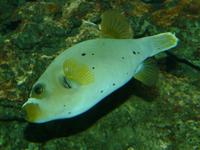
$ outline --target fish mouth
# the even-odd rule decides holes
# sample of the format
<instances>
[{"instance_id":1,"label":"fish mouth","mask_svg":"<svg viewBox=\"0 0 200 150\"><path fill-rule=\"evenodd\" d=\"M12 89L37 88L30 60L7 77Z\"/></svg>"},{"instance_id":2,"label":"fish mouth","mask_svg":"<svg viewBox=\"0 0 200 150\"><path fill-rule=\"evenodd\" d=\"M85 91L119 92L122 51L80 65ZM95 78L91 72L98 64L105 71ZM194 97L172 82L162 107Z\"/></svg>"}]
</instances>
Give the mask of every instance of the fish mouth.
<instances>
[{"instance_id":1,"label":"fish mouth","mask_svg":"<svg viewBox=\"0 0 200 150\"><path fill-rule=\"evenodd\" d=\"M27 102L23 104L22 108L25 113L25 118L28 122L37 123L39 122L40 118L42 113L38 102L38 99L33 98L29 98Z\"/></svg>"}]
</instances>

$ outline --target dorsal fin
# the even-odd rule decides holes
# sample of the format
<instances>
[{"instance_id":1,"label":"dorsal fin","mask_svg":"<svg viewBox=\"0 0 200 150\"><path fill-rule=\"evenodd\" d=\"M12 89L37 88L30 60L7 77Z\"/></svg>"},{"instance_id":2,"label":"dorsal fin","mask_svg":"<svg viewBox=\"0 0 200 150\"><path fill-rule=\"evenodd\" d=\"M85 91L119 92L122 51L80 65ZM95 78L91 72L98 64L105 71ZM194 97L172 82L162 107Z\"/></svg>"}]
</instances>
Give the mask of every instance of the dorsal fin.
<instances>
[{"instance_id":1,"label":"dorsal fin","mask_svg":"<svg viewBox=\"0 0 200 150\"><path fill-rule=\"evenodd\" d=\"M150 59L145 60L137 69L134 78L140 81L144 84L148 86L153 86L155 85L158 78L158 74L159 72L154 60Z\"/></svg>"},{"instance_id":2,"label":"dorsal fin","mask_svg":"<svg viewBox=\"0 0 200 150\"><path fill-rule=\"evenodd\" d=\"M102 14L101 29L101 36L104 38L108 38L125 39L129 39L133 37L133 34L132 29L127 20L124 16L117 11L115 10L111 10L107 11Z\"/></svg>"}]
</instances>

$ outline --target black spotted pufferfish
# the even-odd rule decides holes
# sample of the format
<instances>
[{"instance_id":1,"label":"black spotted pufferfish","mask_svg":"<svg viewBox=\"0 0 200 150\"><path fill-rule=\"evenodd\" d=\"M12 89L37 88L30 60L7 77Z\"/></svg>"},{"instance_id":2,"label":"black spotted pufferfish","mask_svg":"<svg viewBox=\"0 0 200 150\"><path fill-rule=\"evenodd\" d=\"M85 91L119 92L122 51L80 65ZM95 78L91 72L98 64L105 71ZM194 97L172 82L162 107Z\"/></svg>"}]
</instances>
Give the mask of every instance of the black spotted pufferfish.
<instances>
[{"instance_id":1,"label":"black spotted pufferfish","mask_svg":"<svg viewBox=\"0 0 200 150\"><path fill-rule=\"evenodd\" d=\"M111 10L106 12L102 15L101 30L102 36L100 38L84 41L73 46L63 52L53 60L53 61L33 86L29 99L24 103L23 108L26 112L26 118L29 122L40 123L58 119L74 117L85 112L111 93L125 84L133 77L148 85L152 85L155 80L154 66L153 68L150 63L145 62L146 59L176 46L178 41L175 35L169 32L163 33L157 35L136 39L132 39L132 30L125 17L115 11Z\"/></svg>"}]
</instances>

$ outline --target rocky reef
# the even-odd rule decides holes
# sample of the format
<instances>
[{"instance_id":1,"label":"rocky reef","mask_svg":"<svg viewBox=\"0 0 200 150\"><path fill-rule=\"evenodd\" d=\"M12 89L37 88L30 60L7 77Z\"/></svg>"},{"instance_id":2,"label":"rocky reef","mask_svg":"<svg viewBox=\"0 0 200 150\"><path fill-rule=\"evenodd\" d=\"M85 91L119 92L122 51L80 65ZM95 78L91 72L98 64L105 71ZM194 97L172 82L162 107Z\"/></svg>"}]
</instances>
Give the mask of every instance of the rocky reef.
<instances>
[{"instance_id":1,"label":"rocky reef","mask_svg":"<svg viewBox=\"0 0 200 150\"><path fill-rule=\"evenodd\" d=\"M23 149L32 150L48 149L75 150L79 149L84 150L92 149L99 150L192 150L200 150L200 39L200 4L199 0L120 0L113 1L103 0L3 0L0 3L0 113L0 149L5 150L19 150ZM161 54L156 57L160 71L158 82L156 87L146 87L134 79L123 87L106 98L99 104L86 113L71 119L54 121L42 124L33 124L27 123L24 119L24 115L21 109L22 103L28 98L30 90L33 84L39 77L52 60L59 54L69 47L81 41L98 37L99 33L98 26L101 21L101 13L112 8L122 11L128 19L134 31L134 38L138 38L168 31L175 33L180 40L177 48Z\"/></svg>"}]
</instances>

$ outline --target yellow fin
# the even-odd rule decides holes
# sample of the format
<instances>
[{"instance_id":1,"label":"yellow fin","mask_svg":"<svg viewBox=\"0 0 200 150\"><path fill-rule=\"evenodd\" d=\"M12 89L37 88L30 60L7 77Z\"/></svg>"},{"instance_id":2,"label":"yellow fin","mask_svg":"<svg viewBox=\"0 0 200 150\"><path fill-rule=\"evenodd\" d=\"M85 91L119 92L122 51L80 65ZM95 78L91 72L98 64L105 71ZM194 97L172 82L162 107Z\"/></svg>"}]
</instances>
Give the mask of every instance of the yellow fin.
<instances>
[{"instance_id":1,"label":"yellow fin","mask_svg":"<svg viewBox=\"0 0 200 150\"><path fill-rule=\"evenodd\" d=\"M153 50L152 54L150 55L152 56L163 51L170 49L176 46L178 42L178 39L173 33L169 32L165 32L167 33L163 33L152 36L146 37L146 43L150 44L149 45Z\"/></svg>"},{"instance_id":2,"label":"yellow fin","mask_svg":"<svg viewBox=\"0 0 200 150\"><path fill-rule=\"evenodd\" d=\"M68 59L67 61L66 59L63 65L63 67L64 73L67 79L72 80L82 85L90 84L90 83L94 82L94 75L86 64L83 64L78 62L74 59Z\"/></svg>"},{"instance_id":3,"label":"yellow fin","mask_svg":"<svg viewBox=\"0 0 200 150\"><path fill-rule=\"evenodd\" d=\"M152 86L155 85L158 78L158 72L159 72L157 67L155 63L152 59L149 59L147 60L142 64L138 67L136 75L133 77L140 81L144 84L148 86Z\"/></svg>"},{"instance_id":4,"label":"yellow fin","mask_svg":"<svg viewBox=\"0 0 200 150\"><path fill-rule=\"evenodd\" d=\"M104 12L102 16L101 29L101 33L103 38L109 38L124 39L128 39L133 37L133 34L132 29L127 20L124 16L117 11L115 10L111 10Z\"/></svg>"}]
</instances>

